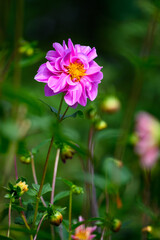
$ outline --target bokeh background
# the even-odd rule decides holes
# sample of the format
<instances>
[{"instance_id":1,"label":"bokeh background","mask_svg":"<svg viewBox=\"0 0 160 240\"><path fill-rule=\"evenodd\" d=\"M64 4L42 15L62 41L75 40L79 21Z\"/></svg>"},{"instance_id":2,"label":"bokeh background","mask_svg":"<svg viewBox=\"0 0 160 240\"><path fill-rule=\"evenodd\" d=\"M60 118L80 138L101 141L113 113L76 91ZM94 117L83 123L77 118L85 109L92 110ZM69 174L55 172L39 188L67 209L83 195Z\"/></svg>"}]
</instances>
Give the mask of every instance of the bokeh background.
<instances>
[{"instance_id":1,"label":"bokeh background","mask_svg":"<svg viewBox=\"0 0 160 240\"><path fill-rule=\"evenodd\" d=\"M104 180L117 185L119 195L122 206L118 208L116 199L117 195L112 190L112 186L109 192L110 198L110 214L114 217L121 219L123 224L120 232L112 235L112 239L141 239L144 215L149 215L148 223L158 222L160 198L159 194L159 162L153 170L151 184L151 197L150 206L145 206L143 197L145 175L140 165L138 157L134 152L131 136L134 130L135 116L137 112L143 110L152 114L160 120L160 82L159 78L160 60L160 17L159 13L160 4L158 0L115 0L83 1L63 0L59 1L49 0L44 1L32 0L0 1L0 128L0 185L7 186L8 181L14 182L15 178L14 167L14 157L17 156L18 175L26 178L29 184L33 183L31 166L22 164L19 159L21 155L35 147L46 139L51 138L51 134L55 127L55 121L54 116L49 109L41 100L58 109L61 96L44 97L44 85L33 80L38 68L45 60L46 52L52 49L52 43L70 39L75 43L96 47L98 55L97 63L103 67L104 77L99 87L99 94L94 104L97 108L101 117L107 122L108 127L105 131L96 133L95 138L95 182L99 204L99 216L105 216ZM69 119L65 120L62 125L62 131L68 138L77 143L83 148L87 149L88 134L91 121L85 118ZM61 160L58 170L58 176L66 178L84 187L83 169L76 154L72 160L68 160L65 165ZM121 103L121 110L114 114L105 114L100 111L101 100L108 95L113 95L119 98ZM123 161L125 169L122 174L123 181L117 183L114 176L114 169L110 169L111 166L107 164L107 159L115 157ZM73 200L73 218L77 219L80 214L87 218L84 196L75 196ZM35 157L35 162L38 180L40 181L48 146L47 144L42 146L40 150ZM1 187L0 196L1 226L7 226L7 218L4 210L7 202L4 198L5 191ZM54 148L49 163L46 181L51 183L53 171L55 152ZM14 231L11 236L15 239L29 239L24 233ZM57 180L56 193L67 188L63 183ZM78 106L79 110L86 111L92 103L88 101L87 107ZM60 201L61 206L68 206L68 198ZM49 229L49 225L45 223L42 230ZM75 109L69 109L69 114L73 113ZM44 235L38 239L48 239ZM45 197L49 202L49 194ZM121 138L120 136L123 131L125 134ZM63 110L67 107L64 103ZM112 170L112 176L108 176ZM67 218L67 210L64 217ZM2 234L6 232L1 229ZM27 196L26 201L31 197ZM86 162L86 156L83 157Z\"/></svg>"}]
</instances>

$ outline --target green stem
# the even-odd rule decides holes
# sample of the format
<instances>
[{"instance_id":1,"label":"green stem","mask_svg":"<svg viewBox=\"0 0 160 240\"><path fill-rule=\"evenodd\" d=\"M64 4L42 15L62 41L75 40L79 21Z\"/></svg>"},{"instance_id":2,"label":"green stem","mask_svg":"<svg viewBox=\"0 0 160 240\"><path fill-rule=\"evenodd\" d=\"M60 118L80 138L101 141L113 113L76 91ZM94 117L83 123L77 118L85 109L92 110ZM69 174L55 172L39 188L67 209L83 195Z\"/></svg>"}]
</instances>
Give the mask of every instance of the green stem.
<instances>
[{"instance_id":1,"label":"green stem","mask_svg":"<svg viewBox=\"0 0 160 240\"><path fill-rule=\"evenodd\" d=\"M42 178L39 190L37 197L35 210L33 222L33 229L35 225L35 224L38 211L38 208L41 194L45 178L48 164L48 162L51 150L53 143L54 136L53 138L52 136L48 151L44 167L43 172Z\"/></svg>"},{"instance_id":2,"label":"green stem","mask_svg":"<svg viewBox=\"0 0 160 240\"><path fill-rule=\"evenodd\" d=\"M59 122L60 118L60 113L62 105L64 98L64 94L62 94L60 105L59 104L59 109L57 115L57 119Z\"/></svg>"},{"instance_id":3,"label":"green stem","mask_svg":"<svg viewBox=\"0 0 160 240\"><path fill-rule=\"evenodd\" d=\"M64 113L60 119L59 122L60 123L63 119L69 108L69 107L68 105Z\"/></svg>"},{"instance_id":4,"label":"green stem","mask_svg":"<svg viewBox=\"0 0 160 240\"><path fill-rule=\"evenodd\" d=\"M9 208L8 215L8 230L7 235L8 239L10 235L10 231L11 219L11 206L12 202L10 198Z\"/></svg>"},{"instance_id":5,"label":"green stem","mask_svg":"<svg viewBox=\"0 0 160 240\"><path fill-rule=\"evenodd\" d=\"M69 240L71 240L71 235L72 231L71 226L72 222L71 224L72 218L72 190L70 190L69 204Z\"/></svg>"}]
</instances>

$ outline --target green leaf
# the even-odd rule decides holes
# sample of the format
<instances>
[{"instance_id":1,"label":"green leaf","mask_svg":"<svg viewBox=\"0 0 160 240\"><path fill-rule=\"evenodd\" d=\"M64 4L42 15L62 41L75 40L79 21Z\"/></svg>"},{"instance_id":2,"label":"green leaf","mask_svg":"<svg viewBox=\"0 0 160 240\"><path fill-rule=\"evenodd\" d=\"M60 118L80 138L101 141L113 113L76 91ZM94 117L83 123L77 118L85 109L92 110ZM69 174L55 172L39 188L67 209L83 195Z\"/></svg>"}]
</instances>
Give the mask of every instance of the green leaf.
<instances>
[{"instance_id":1,"label":"green leaf","mask_svg":"<svg viewBox=\"0 0 160 240\"><path fill-rule=\"evenodd\" d=\"M41 148L42 146L51 141L51 139L47 139L45 140L39 144L31 150L32 154L36 154Z\"/></svg>"},{"instance_id":2,"label":"green leaf","mask_svg":"<svg viewBox=\"0 0 160 240\"><path fill-rule=\"evenodd\" d=\"M2 235L0 235L0 239L3 240L14 240L12 238L6 237Z\"/></svg>"},{"instance_id":3,"label":"green leaf","mask_svg":"<svg viewBox=\"0 0 160 240\"><path fill-rule=\"evenodd\" d=\"M68 185L70 187L72 187L74 184L70 181L66 179L59 177L55 179L63 181L66 185Z\"/></svg>"},{"instance_id":4,"label":"green leaf","mask_svg":"<svg viewBox=\"0 0 160 240\"><path fill-rule=\"evenodd\" d=\"M83 224L94 221L104 221L104 219L100 217L96 217L94 218L90 218L90 219L79 222L75 223L77 224L72 224L72 230L76 229L77 227Z\"/></svg>"},{"instance_id":5,"label":"green leaf","mask_svg":"<svg viewBox=\"0 0 160 240\"><path fill-rule=\"evenodd\" d=\"M120 131L115 129L105 129L107 130L99 131L97 132L95 136L95 137L97 141L105 139L118 138L116 137L120 136Z\"/></svg>"},{"instance_id":6,"label":"green leaf","mask_svg":"<svg viewBox=\"0 0 160 240\"><path fill-rule=\"evenodd\" d=\"M26 209L22 207L15 204L12 204L12 208L18 211L19 212L24 211Z\"/></svg>"},{"instance_id":7,"label":"green leaf","mask_svg":"<svg viewBox=\"0 0 160 240\"><path fill-rule=\"evenodd\" d=\"M31 187L27 192L28 195L31 196L36 196L37 195L37 191L35 189L31 189Z\"/></svg>"},{"instance_id":8,"label":"green leaf","mask_svg":"<svg viewBox=\"0 0 160 240\"><path fill-rule=\"evenodd\" d=\"M59 193L55 196L54 201L54 203L59 200L65 197L69 196L70 192L71 191L63 191Z\"/></svg>"},{"instance_id":9,"label":"green leaf","mask_svg":"<svg viewBox=\"0 0 160 240\"><path fill-rule=\"evenodd\" d=\"M24 225L24 222L22 218L20 217L16 217L14 223L20 225Z\"/></svg>"},{"instance_id":10,"label":"green leaf","mask_svg":"<svg viewBox=\"0 0 160 240\"><path fill-rule=\"evenodd\" d=\"M57 118L58 110L48 104L42 100L40 98L40 101L49 107L52 113L53 112L54 113Z\"/></svg>"},{"instance_id":11,"label":"green leaf","mask_svg":"<svg viewBox=\"0 0 160 240\"><path fill-rule=\"evenodd\" d=\"M67 118L71 118L69 117L74 118L78 117L83 118L84 116L83 112L80 110L79 110L74 113L70 115L65 115L63 119L63 120ZM60 116L61 116L61 115L60 114Z\"/></svg>"},{"instance_id":12,"label":"green leaf","mask_svg":"<svg viewBox=\"0 0 160 240\"><path fill-rule=\"evenodd\" d=\"M52 188L50 184L48 183L43 186L41 195L43 195L47 193L52 191Z\"/></svg>"},{"instance_id":13,"label":"green leaf","mask_svg":"<svg viewBox=\"0 0 160 240\"><path fill-rule=\"evenodd\" d=\"M29 189L31 190L27 192L29 192L29 195L33 196L37 195L37 194L39 191L40 185L38 184L32 184L33 189ZM44 185L42 189L41 196L47 193L47 192L51 192L52 190L52 189L49 183L48 183Z\"/></svg>"}]
</instances>

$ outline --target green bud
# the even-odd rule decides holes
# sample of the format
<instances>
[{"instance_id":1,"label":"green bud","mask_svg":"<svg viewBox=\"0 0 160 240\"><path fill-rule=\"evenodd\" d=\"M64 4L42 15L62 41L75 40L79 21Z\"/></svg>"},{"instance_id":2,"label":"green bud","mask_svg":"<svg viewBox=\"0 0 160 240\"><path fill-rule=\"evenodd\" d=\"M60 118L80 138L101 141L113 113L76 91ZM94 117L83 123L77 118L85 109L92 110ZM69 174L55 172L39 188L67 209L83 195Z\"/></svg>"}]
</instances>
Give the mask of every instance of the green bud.
<instances>
[{"instance_id":1,"label":"green bud","mask_svg":"<svg viewBox=\"0 0 160 240\"><path fill-rule=\"evenodd\" d=\"M100 120L96 120L94 124L95 130L99 131L104 129L107 128L107 124L104 120L98 119Z\"/></svg>"},{"instance_id":2,"label":"green bud","mask_svg":"<svg viewBox=\"0 0 160 240\"><path fill-rule=\"evenodd\" d=\"M88 119L94 119L97 114L97 112L96 108L92 108L94 107L91 108L86 111L86 115Z\"/></svg>"},{"instance_id":3,"label":"green bud","mask_svg":"<svg viewBox=\"0 0 160 240\"><path fill-rule=\"evenodd\" d=\"M25 164L29 164L31 161L31 157L29 156L25 157L27 156L21 156L20 159L21 162Z\"/></svg>"},{"instance_id":4,"label":"green bud","mask_svg":"<svg viewBox=\"0 0 160 240\"><path fill-rule=\"evenodd\" d=\"M82 194L84 193L83 188L79 187L75 185L74 186L73 184L71 188L73 193L77 195Z\"/></svg>"},{"instance_id":5,"label":"green bud","mask_svg":"<svg viewBox=\"0 0 160 240\"><path fill-rule=\"evenodd\" d=\"M53 225L58 226L62 223L63 219L63 218L62 214L58 211L56 211L49 217L50 219L50 223Z\"/></svg>"},{"instance_id":6,"label":"green bud","mask_svg":"<svg viewBox=\"0 0 160 240\"><path fill-rule=\"evenodd\" d=\"M114 96L111 96L107 97L102 101L101 106L100 106L102 111L105 112L109 113L113 113L117 112L120 108L120 103L119 99Z\"/></svg>"},{"instance_id":7,"label":"green bud","mask_svg":"<svg viewBox=\"0 0 160 240\"><path fill-rule=\"evenodd\" d=\"M30 47L26 50L26 55L30 56L33 55L34 51L34 49Z\"/></svg>"},{"instance_id":8,"label":"green bud","mask_svg":"<svg viewBox=\"0 0 160 240\"><path fill-rule=\"evenodd\" d=\"M113 219L111 229L113 232L118 232L120 229L122 224L120 220L118 219Z\"/></svg>"}]
</instances>

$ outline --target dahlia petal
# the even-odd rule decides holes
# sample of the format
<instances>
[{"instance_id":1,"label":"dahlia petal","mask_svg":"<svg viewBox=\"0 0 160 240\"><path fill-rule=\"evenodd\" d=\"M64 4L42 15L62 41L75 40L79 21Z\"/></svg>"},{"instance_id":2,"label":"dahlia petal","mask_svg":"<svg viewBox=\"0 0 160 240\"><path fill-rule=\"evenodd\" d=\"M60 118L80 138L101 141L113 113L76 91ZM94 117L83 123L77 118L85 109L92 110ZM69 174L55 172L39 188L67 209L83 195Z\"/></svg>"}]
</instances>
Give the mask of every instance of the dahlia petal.
<instances>
[{"instance_id":1,"label":"dahlia petal","mask_svg":"<svg viewBox=\"0 0 160 240\"><path fill-rule=\"evenodd\" d=\"M88 60L89 62L95 58L97 57L96 49L94 48L92 48L90 52L87 54L88 58Z\"/></svg>"},{"instance_id":2,"label":"dahlia petal","mask_svg":"<svg viewBox=\"0 0 160 240\"><path fill-rule=\"evenodd\" d=\"M89 91L87 88L87 94L88 98L92 101L97 97L98 91L98 85L96 84L92 84L92 89Z\"/></svg>"},{"instance_id":3,"label":"dahlia petal","mask_svg":"<svg viewBox=\"0 0 160 240\"><path fill-rule=\"evenodd\" d=\"M94 74L98 72L103 68L101 67L96 63L93 61L92 61L89 67L86 72L86 75L90 75Z\"/></svg>"},{"instance_id":4,"label":"dahlia petal","mask_svg":"<svg viewBox=\"0 0 160 240\"><path fill-rule=\"evenodd\" d=\"M141 158L141 163L143 167L148 168L152 168L154 164L155 164L158 159L159 155L159 151L157 147L153 147L152 149L148 149L148 150L145 155L144 154Z\"/></svg>"},{"instance_id":5,"label":"dahlia petal","mask_svg":"<svg viewBox=\"0 0 160 240\"><path fill-rule=\"evenodd\" d=\"M66 66L68 66L70 63L70 50L64 57L62 60L62 64Z\"/></svg>"},{"instance_id":6,"label":"dahlia petal","mask_svg":"<svg viewBox=\"0 0 160 240\"><path fill-rule=\"evenodd\" d=\"M81 51L79 51L86 55L91 51L91 48L88 46L81 46Z\"/></svg>"},{"instance_id":7,"label":"dahlia petal","mask_svg":"<svg viewBox=\"0 0 160 240\"><path fill-rule=\"evenodd\" d=\"M55 68L55 64L51 62L47 61L46 64L47 69L53 73L55 73L56 75L57 71Z\"/></svg>"},{"instance_id":8,"label":"dahlia petal","mask_svg":"<svg viewBox=\"0 0 160 240\"><path fill-rule=\"evenodd\" d=\"M71 51L72 55L75 55L75 49L73 44L71 40L72 39L68 39L68 47Z\"/></svg>"},{"instance_id":9,"label":"dahlia petal","mask_svg":"<svg viewBox=\"0 0 160 240\"><path fill-rule=\"evenodd\" d=\"M67 46L64 40L63 41L63 47L66 51L67 47Z\"/></svg>"},{"instance_id":10,"label":"dahlia petal","mask_svg":"<svg viewBox=\"0 0 160 240\"><path fill-rule=\"evenodd\" d=\"M34 78L36 80L40 82L47 82L49 77L51 76L51 72L47 69L46 64L42 64L44 65L40 67L38 71L38 72Z\"/></svg>"},{"instance_id":11,"label":"dahlia petal","mask_svg":"<svg viewBox=\"0 0 160 240\"><path fill-rule=\"evenodd\" d=\"M54 87L54 92L64 91L65 88L67 83L67 79L69 76L65 74L61 74L61 75L56 84Z\"/></svg>"},{"instance_id":12,"label":"dahlia petal","mask_svg":"<svg viewBox=\"0 0 160 240\"><path fill-rule=\"evenodd\" d=\"M55 66L56 70L61 71L62 70L61 65L61 59L63 58L57 58L57 60L55 62Z\"/></svg>"},{"instance_id":13,"label":"dahlia petal","mask_svg":"<svg viewBox=\"0 0 160 240\"><path fill-rule=\"evenodd\" d=\"M79 104L83 105L81 106L86 106L87 102L87 99L85 87L84 88L83 84L81 84L82 88L82 93L80 97L78 103L79 101Z\"/></svg>"},{"instance_id":14,"label":"dahlia petal","mask_svg":"<svg viewBox=\"0 0 160 240\"><path fill-rule=\"evenodd\" d=\"M89 68L89 64L86 56L82 54L79 54L76 56L71 57L70 61L71 63L78 62L82 63L83 64L85 69L88 69Z\"/></svg>"},{"instance_id":15,"label":"dahlia petal","mask_svg":"<svg viewBox=\"0 0 160 240\"><path fill-rule=\"evenodd\" d=\"M59 55L56 51L53 50L51 50L47 52L46 59L49 61L55 61L56 58L60 56Z\"/></svg>"},{"instance_id":16,"label":"dahlia petal","mask_svg":"<svg viewBox=\"0 0 160 240\"><path fill-rule=\"evenodd\" d=\"M64 98L66 102L69 106L71 106L78 102L79 99L82 93L82 89L81 84L79 84L74 87L76 88L72 88L72 90L70 89L68 90Z\"/></svg>"},{"instance_id":17,"label":"dahlia petal","mask_svg":"<svg viewBox=\"0 0 160 240\"><path fill-rule=\"evenodd\" d=\"M103 74L100 70L100 72L87 76L85 76L86 79L91 82L100 83L103 77Z\"/></svg>"},{"instance_id":18,"label":"dahlia petal","mask_svg":"<svg viewBox=\"0 0 160 240\"><path fill-rule=\"evenodd\" d=\"M55 95L55 94L51 88L49 88L47 84L46 84L44 88L45 93L45 97L46 95L47 97Z\"/></svg>"},{"instance_id":19,"label":"dahlia petal","mask_svg":"<svg viewBox=\"0 0 160 240\"><path fill-rule=\"evenodd\" d=\"M63 56L64 54L64 49L61 44L60 44L56 42L57 43L53 43L53 47L54 47L57 53L59 53L60 56Z\"/></svg>"}]
</instances>

